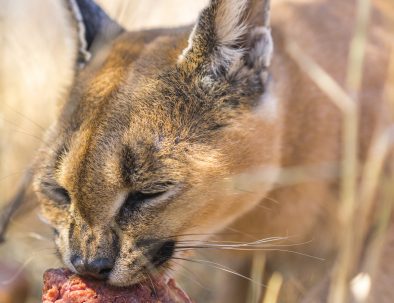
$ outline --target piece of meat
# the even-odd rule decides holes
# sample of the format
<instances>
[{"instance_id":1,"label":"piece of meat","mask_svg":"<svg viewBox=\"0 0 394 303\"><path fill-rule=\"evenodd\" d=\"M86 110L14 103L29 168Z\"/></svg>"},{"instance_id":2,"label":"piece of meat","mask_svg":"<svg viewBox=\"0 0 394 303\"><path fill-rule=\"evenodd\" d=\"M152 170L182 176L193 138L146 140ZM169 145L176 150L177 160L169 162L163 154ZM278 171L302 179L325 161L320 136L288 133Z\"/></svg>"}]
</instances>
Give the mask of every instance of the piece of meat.
<instances>
[{"instance_id":1,"label":"piece of meat","mask_svg":"<svg viewBox=\"0 0 394 303\"><path fill-rule=\"evenodd\" d=\"M104 282L91 279L79 276L66 269L50 269L44 273L44 282L42 300L43 303L132 303L193 303L184 292L176 286L175 280L171 279L166 282L162 279L158 279L135 285L125 288L120 288L108 285Z\"/></svg>"}]
</instances>

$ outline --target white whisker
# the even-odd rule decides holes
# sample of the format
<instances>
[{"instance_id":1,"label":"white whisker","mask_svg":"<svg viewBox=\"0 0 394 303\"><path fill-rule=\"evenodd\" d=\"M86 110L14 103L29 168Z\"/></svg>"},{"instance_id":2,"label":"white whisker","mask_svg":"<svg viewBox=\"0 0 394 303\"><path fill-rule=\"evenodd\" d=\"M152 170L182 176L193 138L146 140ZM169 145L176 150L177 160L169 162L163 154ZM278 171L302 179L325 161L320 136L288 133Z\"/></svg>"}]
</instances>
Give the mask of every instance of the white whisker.
<instances>
[{"instance_id":1,"label":"white whisker","mask_svg":"<svg viewBox=\"0 0 394 303\"><path fill-rule=\"evenodd\" d=\"M0 281L0 285L6 285L10 284L16 280L20 275L23 271L29 264L31 262L37 257L42 257L42 251L50 248L45 248L37 251L24 262L10 278L5 280Z\"/></svg>"},{"instance_id":2,"label":"white whisker","mask_svg":"<svg viewBox=\"0 0 394 303\"><path fill-rule=\"evenodd\" d=\"M191 259L176 257L172 258L191 262L195 263L204 264L210 267L218 269L232 274L236 276L240 277L249 281L262 287L266 287L266 285L259 283L248 277L239 273L228 267L218 263L206 260L195 259Z\"/></svg>"}]
</instances>

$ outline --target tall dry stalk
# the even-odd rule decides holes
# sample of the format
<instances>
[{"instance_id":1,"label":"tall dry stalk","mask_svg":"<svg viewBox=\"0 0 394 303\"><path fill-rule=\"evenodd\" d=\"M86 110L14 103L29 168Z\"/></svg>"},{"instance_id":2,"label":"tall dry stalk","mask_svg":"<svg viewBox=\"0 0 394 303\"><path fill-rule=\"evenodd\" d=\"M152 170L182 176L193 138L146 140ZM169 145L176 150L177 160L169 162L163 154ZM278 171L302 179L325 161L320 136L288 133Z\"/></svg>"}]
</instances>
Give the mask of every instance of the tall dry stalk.
<instances>
[{"instance_id":1,"label":"tall dry stalk","mask_svg":"<svg viewBox=\"0 0 394 303\"><path fill-rule=\"evenodd\" d=\"M358 93L361 85L370 7L370 2L366 0L360 0L358 4L357 19L355 33L351 42L347 81L347 93L335 81L310 58L306 56L294 42L290 42L288 46L289 52L301 68L313 79L320 89L328 95L333 103L343 112L343 136L342 141L343 151L341 181L341 202L338 213L338 217L341 229L343 233L340 241L340 248L333 273L329 297L329 302L334 303L348 302L349 296L349 284L361 253L362 245L368 227L366 222L372 209L373 198L377 189L381 174L392 139L392 130L390 129L379 135L372 147L363 172L361 186L357 187L357 179L359 175L357 159L358 137ZM391 207L384 203L384 207L378 220L382 225L387 224L387 213L391 212ZM378 238L382 241L382 233ZM361 194L357 195L359 189ZM385 229L381 227L380 231Z\"/></svg>"},{"instance_id":2,"label":"tall dry stalk","mask_svg":"<svg viewBox=\"0 0 394 303\"><path fill-rule=\"evenodd\" d=\"M356 220L357 206L356 202L357 196L358 160L358 131L359 125L358 96L361 85L363 65L365 53L370 7L370 0L358 0L357 9L357 16L355 32L350 45L349 62L347 73L347 89L353 101L347 111L343 112L343 157L342 161L343 169L341 178L341 203L338 214L340 225L343 231L343 235L340 241L340 248L333 274L328 303L343 303L348 302L349 296L349 285L357 260L362 243L357 243Z\"/></svg>"}]
</instances>

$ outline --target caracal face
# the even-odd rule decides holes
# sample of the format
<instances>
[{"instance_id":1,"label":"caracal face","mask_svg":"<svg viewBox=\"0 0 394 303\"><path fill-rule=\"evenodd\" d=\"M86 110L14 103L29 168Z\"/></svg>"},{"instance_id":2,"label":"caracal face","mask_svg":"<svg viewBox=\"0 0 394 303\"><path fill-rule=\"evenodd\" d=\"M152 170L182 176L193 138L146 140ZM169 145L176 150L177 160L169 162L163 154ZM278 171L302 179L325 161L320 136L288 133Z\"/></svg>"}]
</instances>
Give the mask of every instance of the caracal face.
<instances>
[{"instance_id":1,"label":"caracal face","mask_svg":"<svg viewBox=\"0 0 394 303\"><path fill-rule=\"evenodd\" d=\"M164 271L171 259L181 255L179 242L190 233L200 235L198 239L223 227L256 205L270 188L275 179L275 168L280 158L280 108L270 91L269 65L273 47L268 25L258 26L249 17L248 1L211 1L201 14L194 28L129 33L119 28L90 50L94 56L78 74L68 99L63 103L57 120L51 129L39 154L35 172L35 188L39 196L43 216L55 230L57 249L65 264L73 271L103 279L114 285L130 285L146 277L146 271ZM252 190L244 190L238 181L261 168L271 168L271 177L255 183ZM90 1L77 1L82 9L99 9ZM117 27L109 18L108 24Z\"/></svg>"}]
</instances>

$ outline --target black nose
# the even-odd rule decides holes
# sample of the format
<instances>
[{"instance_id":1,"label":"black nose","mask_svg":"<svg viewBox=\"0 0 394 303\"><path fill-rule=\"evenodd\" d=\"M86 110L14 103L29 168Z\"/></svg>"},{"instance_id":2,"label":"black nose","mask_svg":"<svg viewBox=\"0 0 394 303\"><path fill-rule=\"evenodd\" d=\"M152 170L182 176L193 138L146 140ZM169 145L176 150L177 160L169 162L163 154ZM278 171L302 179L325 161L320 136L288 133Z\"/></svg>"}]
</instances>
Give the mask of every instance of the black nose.
<instances>
[{"instance_id":1,"label":"black nose","mask_svg":"<svg viewBox=\"0 0 394 303\"><path fill-rule=\"evenodd\" d=\"M114 265L114 263L111 259L107 258L98 258L93 260L89 262L85 262L80 256L73 255L70 260L72 264L78 273L82 275L89 276L94 277L92 278L103 280L107 279Z\"/></svg>"}]
</instances>

